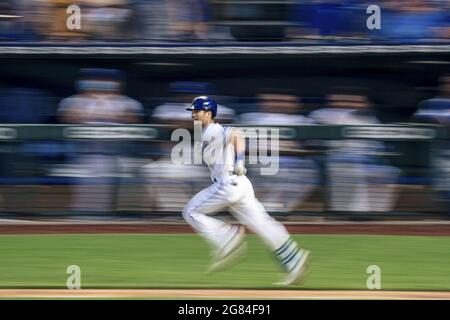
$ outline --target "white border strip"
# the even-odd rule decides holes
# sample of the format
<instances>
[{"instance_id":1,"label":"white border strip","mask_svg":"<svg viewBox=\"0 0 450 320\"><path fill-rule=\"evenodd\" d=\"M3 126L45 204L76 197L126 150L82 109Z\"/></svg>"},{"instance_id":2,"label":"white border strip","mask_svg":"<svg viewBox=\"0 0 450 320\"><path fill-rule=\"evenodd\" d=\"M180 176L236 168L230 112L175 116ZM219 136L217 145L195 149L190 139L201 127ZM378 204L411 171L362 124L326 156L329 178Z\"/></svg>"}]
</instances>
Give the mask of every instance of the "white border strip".
<instances>
[{"instance_id":1,"label":"white border strip","mask_svg":"<svg viewBox=\"0 0 450 320\"><path fill-rule=\"evenodd\" d=\"M64 299L111 298L128 298L159 299L163 298L176 299L182 298L187 299L203 299L207 298L214 299L298 299L341 300L414 300L418 299L423 300L450 300L450 292L442 291L364 291L338 290L254 290L226 289L222 290L218 289L84 289L76 290L54 289L0 289L0 298L39 298L43 299L50 298Z\"/></svg>"},{"instance_id":2,"label":"white border strip","mask_svg":"<svg viewBox=\"0 0 450 320\"><path fill-rule=\"evenodd\" d=\"M108 55L112 54L141 55L172 55L221 54L289 54L296 55L319 54L331 54L384 53L450 53L450 45L394 45L390 46L372 45L350 45L348 46L242 46L222 46L204 47L174 46L160 47L156 46L142 47L133 46L125 47L108 47L98 46L88 47L66 46L68 47L58 46L54 47L50 46L29 47L19 46L0 46L0 55L5 54L19 54L32 55L36 54L89 55Z\"/></svg>"}]
</instances>

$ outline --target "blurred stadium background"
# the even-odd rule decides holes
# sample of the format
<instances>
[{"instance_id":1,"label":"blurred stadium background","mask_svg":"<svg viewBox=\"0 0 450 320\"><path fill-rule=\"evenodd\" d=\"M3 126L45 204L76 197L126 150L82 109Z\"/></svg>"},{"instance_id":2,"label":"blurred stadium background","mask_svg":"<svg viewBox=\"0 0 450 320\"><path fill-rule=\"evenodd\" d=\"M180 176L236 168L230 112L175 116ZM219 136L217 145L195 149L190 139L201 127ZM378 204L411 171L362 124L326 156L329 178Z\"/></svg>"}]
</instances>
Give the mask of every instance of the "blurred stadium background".
<instances>
[{"instance_id":1,"label":"blurred stadium background","mask_svg":"<svg viewBox=\"0 0 450 320\"><path fill-rule=\"evenodd\" d=\"M0 39L7 41L43 41L47 42L62 41L78 42L105 41L129 42L168 41L191 41L195 42L228 41L240 40L245 41L289 41L313 43L320 41L330 41L339 43L343 41L372 43L376 42L415 43L449 39L449 2L444 0L405 1L379 0L368 2L356 0L200 0L82 0L74 2L69 0L3 0L0 6ZM66 30L67 8L73 4L79 5L83 14L82 28L78 33ZM369 5L379 5L383 14L382 29L377 31L368 30L366 26L366 10Z\"/></svg>"},{"instance_id":2,"label":"blurred stadium background","mask_svg":"<svg viewBox=\"0 0 450 320\"><path fill-rule=\"evenodd\" d=\"M420 290L448 290L448 237L431 237L448 234L450 211L450 1L415 1L299 0L259 1L184 0L83 0L76 3L81 9L81 30L66 30L68 0L2 0L0 10L0 233L28 233L27 222L38 224L34 232L62 232L43 224L56 221L159 222L171 232L168 224L182 222L181 209L194 194L211 183L206 168L196 165L176 165L170 160L172 130L182 127L192 130L190 114L183 109L196 95L213 95L219 103L219 122L235 126L275 128L281 130L279 173L274 176L260 176L261 164L247 166L257 195L271 213L283 222L296 223L370 220L387 222L411 220L420 221L410 235L422 232L430 237L410 237L297 235L299 241L314 252L315 270L307 289L366 289L366 266L379 263L383 268L383 289ZM0 287L64 287L67 265L81 264L85 277L84 287L187 287L266 288L276 269L267 260L269 255L254 236L249 236L253 252L242 267L212 278L204 277L200 270L207 264L206 247L195 235L62 235L57 239L43 235L20 237L2 235ZM368 30L366 8L375 4L381 7L381 30ZM426 228L425 220L437 221L441 227ZM10 221L22 222L14 231Z\"/></svg>"},{"instance_id":3,"label":"blurred stadium background","mask_svg":"<svg viewBox=\"0 0 450 320\"><path fill-rule=\"evenodd\" d=\"M287 219L307 217L345 218L448 217L449 180L448 129L450 103L449 52L450 26L448 1L409 1L407 6L397 1L377 1L369 4L361 1L226 1L123 0L80 1L81 30L66 30L67 8L73 2L62 0L24 0L20 1L2 1L0 9L0 120L2 127L0 158L0 210L3 217L116 217L180 218L179 212L191 196L209 183L206 170L198 166L176 166L170 160L170 133L174 128L191 126L189 113L184 112L184 105L200 94L211 94L220 102L219 121L227 124L283 128L279 172L276 176L259 176L259 166L250 167L249 173L259 197L271 212ZM381 7L382 30L368 30L366 8L376 3ZM91 131L79 137L69 128L74 125L125 126L125 131ZM348 125L379 126L375 129L348 129ZM131 131L137 123L141 131Z\"/></svg>"}]
</instances>

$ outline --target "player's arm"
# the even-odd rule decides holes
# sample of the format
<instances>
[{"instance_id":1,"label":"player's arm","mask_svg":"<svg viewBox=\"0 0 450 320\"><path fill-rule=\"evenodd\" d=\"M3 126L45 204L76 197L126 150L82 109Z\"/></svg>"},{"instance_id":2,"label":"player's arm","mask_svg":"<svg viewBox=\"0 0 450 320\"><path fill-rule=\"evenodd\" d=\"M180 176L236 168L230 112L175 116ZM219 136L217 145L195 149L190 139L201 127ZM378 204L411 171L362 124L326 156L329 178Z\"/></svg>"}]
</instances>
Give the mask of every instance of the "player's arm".
<instances>
[{"instance_id":1,"label":"player's arm","mask_svg":"<svg viewBox=\"0 0 450 320\"><path fill-rule=\"evenodd\" d=\"M234 169L235 167L235 172L238 176L245 175L247 170L246 171L245 164L245 140L243 136L238 129L233 129L231 133L231 141L232 141L236 156Z\"/></svg>"}]
</instances>

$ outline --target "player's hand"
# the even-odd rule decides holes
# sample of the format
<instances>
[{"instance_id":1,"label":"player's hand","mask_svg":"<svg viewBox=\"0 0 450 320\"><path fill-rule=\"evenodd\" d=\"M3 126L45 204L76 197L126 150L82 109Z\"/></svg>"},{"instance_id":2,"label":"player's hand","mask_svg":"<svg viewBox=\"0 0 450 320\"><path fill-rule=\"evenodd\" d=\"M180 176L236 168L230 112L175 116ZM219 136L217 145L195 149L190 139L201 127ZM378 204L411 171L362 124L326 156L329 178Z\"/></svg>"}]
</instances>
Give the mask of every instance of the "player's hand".
<instances>
[{"instance_id":1,"label":"player's hand","mask_svg":"<svg viewBox=\"0 0 450 320\"><path fill-rule=\"evenodd\" d=\"M245 175L247 171L244 164L244 161L241 160L237 160L235 164L235 171L236 175L240 176Z\"/></svg>"}]
</instances>

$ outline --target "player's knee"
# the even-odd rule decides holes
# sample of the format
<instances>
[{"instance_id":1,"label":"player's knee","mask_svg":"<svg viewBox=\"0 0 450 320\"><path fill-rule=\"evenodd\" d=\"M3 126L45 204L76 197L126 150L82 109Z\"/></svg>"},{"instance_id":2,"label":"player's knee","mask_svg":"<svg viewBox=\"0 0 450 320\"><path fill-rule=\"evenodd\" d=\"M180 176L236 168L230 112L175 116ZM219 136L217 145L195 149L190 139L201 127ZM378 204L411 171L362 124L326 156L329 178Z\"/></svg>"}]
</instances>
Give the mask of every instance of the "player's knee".
<instances>
[{"instance_id":1,"label":"player's knee","mask_svg":"<svg viewBox=\"0 0 450 320\"><path fill-rule=\"evenodd\" d=\"M184 207L186 208L183 208L182 213L183 218L186 220L188 220L189 216L190 216L190 212L188 208Z\"/></svg>"},{"instance_id":2,"label":"player's knee","mask_svg":"<svg viewBox=\"0 0 450 320\"><path fill-rule=\"evenodd\" d=\"M182 215L185 220L189 223L192 224L192 223L195 219L195 214L191 208L187 207L185 207L182 211Z\"/></svg>"}]
</instances>

